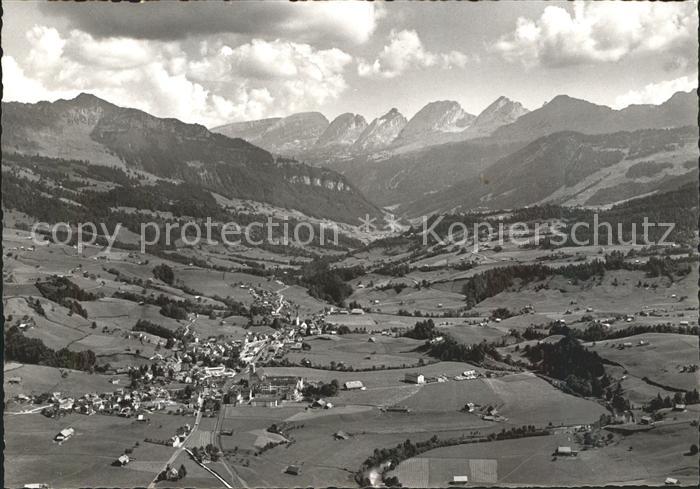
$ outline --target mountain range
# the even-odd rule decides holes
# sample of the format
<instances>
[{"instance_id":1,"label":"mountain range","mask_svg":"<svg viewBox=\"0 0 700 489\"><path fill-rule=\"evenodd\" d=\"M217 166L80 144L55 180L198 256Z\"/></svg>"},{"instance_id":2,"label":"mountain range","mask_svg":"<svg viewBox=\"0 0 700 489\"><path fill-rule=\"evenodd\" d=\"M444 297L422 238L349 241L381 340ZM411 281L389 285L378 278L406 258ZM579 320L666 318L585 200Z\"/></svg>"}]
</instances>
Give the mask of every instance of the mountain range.
<instances>
[{"instance_id":1,"label":"mountain range","mask_svg":"<svg viewBox=\"0 0 700 489\"><path fill-rule=\"evenodd\" d=\"M308 215L355 223L360 215L381 215L380 210L366 199L351 183L334 171L304 164L291 159L278 157L242 139L235 139L211 132L201 125L184 123L175 119L158 118L139 110L119 107L92 95L82 94L73 99L29 104L11 102L2 104L2 152L33 155L84 161L88 163L137 170L157 179L180 181L207 189L228 197L267 203L283 208L296 209ZM280 125L280 121L268 122L267 133L277 135L282 141L294 127L307 127L292 115L292 123ZM326 120L319 114L309 119Z\"/></svg>"},{"instance_id":2,"label":"mountain range","mask_svg":"<svg viewBox=\"0 0 700 489\"><path fill-rule=\"evenodd\" d=\"M427 194L415 201L402 207L403 213L414 216L435 212L461 212L477 209L506 209L548 203L572 206L598 206L612 204L659 191L672 190L689 181L696 181L698 177L698 126L684 126L670 129L647 129L590 135L570 131L558 132L539 138L516 151L499 159L477 175L473 174L438 193Z\"/></svg>"},{"instance_id":3,"label":"mountain range","mask_svg":"<svg viewBox=\"0 0 700 489\"><path fill-rule=\"evenodd\" d=\"M661 105L635 105L619 110L562 95L530 112L519 103L501 96L475 117L454 101L431 101L409 120L395 108L368 123L362 115L345 112L331 121L316 111L276 118L234 123L212 129L171 119L158 118L138 110L120 107L85 93L71 100L26 104L11 102L2 104L3 152L83 161L87 165L113 166L140 171L151 178L186 183L226 197L259 202L341 222L356 223L359 216L381 216L383 207L410 218L428 213L481 208L507 208L549 202L567 205L606 205L673 187L697 174L697 95L693 92L678 92Z\"/></svg>"},{"instance_id":4,"label":"mountain range","mask_svg":"<svg viewBox=\"0 0 700 489\"><path fill-rule=\"evenodd\" d=\"M231 137L241 138L277 154L300 157L314 163L335 159L372 154L400 153L424 148L433 145L485 136L501 126L512 122L528 111L518 102L514 102L504 97L500 97L477 116L467 113L457 101L443 100L428 103L409 120L396 107L367 124L361 115L346 113L329 122L322 114L315 112L301 113L282 118L275 118L233 123L215 127L211 130Z\"/></svg>"},{"instance_id":5,"label":"mountain range","mask_svg":"<svg viewBox=\"0 0 700 489\"><path fill-rule=\"evenodd\" d=\"M587 134L601 134L622 131L634 131L640 129L678 127L697 124L697 95L692 92L677 92L661 105L631 105L620 110L563 95L554 98L539 109L523 115L510 124L495 128L491 137L503 140L512 140L529 141L559 131L575 131Z\"/></svg>"},{"instance_id":6,"label":"mountain range","mask_svg":"<svg viewBox=\"0 0 700 489\"><path fill-rule=\"evenodd\" d=\"M443 100L428 103L408 120L396 107L367 124L361 115L347 113L339 116L331 123L319 112L299 113L286 117L234 123L212 128L213 132L244 139L271 152L287 156L298 156L314 164L324 164L334 160L360 156L369 156L373 159L380 159L441 144L469 140L489 138L498 142L528 142L554 132L569 130L591 135L651 128L678 127L695 124L697 117L693 93L679 91L661 105L633 105L619 110L564 95L558 95L538 109L529 111L520 103L501 96L476 116L468 113L455 101Z\"/></svg>"}]
</instances>

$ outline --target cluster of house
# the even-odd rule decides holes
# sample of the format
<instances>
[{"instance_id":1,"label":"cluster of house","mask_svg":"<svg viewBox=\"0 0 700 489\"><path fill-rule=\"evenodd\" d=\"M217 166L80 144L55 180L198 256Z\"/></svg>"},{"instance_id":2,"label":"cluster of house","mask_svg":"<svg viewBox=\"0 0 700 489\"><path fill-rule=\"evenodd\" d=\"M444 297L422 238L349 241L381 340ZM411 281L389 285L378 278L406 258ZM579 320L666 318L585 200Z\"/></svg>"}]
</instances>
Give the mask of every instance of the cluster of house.
<instances>
[{"instance_id":1,"label":"cluster of house","mask_svg":"<svg viewBox=\"0 0 700 489\"><path fill-rule=\"evenodd\" d=\"M338 314L341 315L349 315L347 314L356 315L362 315L366 312L361 308L357 308L345 309L342 308L338 309L331 307L329 311L329 314L334 315ZM380 302L377 299L376 303Z\"/></svg>"},{"instance_id":2,"label":"cluster of house","mask_svg":"<svg viewBox=\"0 0 700 489\"><path fill-rule=\"evenodd\" d=\"M98 414L108 414L126 417L136 416L139 421L147 421L143 414L137 414L147 409L156 410L164 409L168 405L175 404L171 400L168 390L152 386L147 389L128 390L119 388L111 392L98 393L86 393L77 399L62 396L60 392L53 392L49 400L51 406L43 409L41 413L48 417L55 417L63 414L76 413L88 415ZM30 401L29 396L18 395L20 401Z\"/></svg>"},{"instance_id":3,"label":"cluster of house","mask_svg":"<svg viewBox=\"0 0 700 489\"><path fill-rule=\"evenodd\" d=\"M631 348L636 345L635 344L632 342L624 342L617 345L617 349L620 350L627 348ZM649 341L644 340L640 340L637 342L636 346L646 346L650 345Z\"/></svg>"},{"instance_id":4,"label":"cluster of house","mask_svg":"<svg viewBox=\"0 0 700 489\"><path fill-rule=\"evenodd\" d=\"M419 372L410 372L405 374L404 382L413 384L436 383L446 382L450 379L445 375L431 376L426 376ZM459 375L454 376L453 379L457 381L470 380L478 379L479 375L475 370L468 370Z\"/></svg>"},{"instance_id":5,"label":"cluster of house","mask_svg":"<svg viewBox=\"0 0 700 489\"><path fill-rule=\"evenodd\" d=\"M294 306L280 294L263 288L258 288L242 284L240 287L248 289L253 299L251 319L251 323L256 326L263 325L268 325L275 319L285 319L289 322L294 312ZM280 281L275 281L279 285L285 285Z\"/></svg>"}]
</instances>

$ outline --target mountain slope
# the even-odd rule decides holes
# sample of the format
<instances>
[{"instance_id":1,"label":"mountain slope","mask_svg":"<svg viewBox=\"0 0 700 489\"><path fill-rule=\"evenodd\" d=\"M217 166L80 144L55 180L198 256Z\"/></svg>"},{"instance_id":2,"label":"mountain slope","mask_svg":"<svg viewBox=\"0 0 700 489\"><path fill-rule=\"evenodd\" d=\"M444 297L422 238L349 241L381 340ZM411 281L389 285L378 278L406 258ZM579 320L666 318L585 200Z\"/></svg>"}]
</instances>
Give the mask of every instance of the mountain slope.
<instances>
[{"instance_id":1,"label":"mountain slope","mask_svg":"<svg viewBox=\"0 0 700 489\"><path fill-rule=\"evenodd\" d=\"M697 170L698 147L698 128L693 126L670 129L655 129L599 135L586 135L569 131L557 133L540 138L521 149L497 161L481 173L456 184L439 194L430 195L402 209L412 215L456 209L463 210L478 208L498 209L519 207L546 202L568 205L600 205L613 203L663 189L672 189L691 178Z\"/></svg>"},{"instance_id":2,"label":"mountain slope","mask_svg":"<svg viewBox=\"0 0 700 489\"><path fill-rule=\"evenodd\" d=\"M351 151L358 153L366 153L381 150L389 146L396 138L401 131L407 124L407 120L396 108L392 108L391 110L382 116L373 120L360 135L351 148Z\"/></svg>"},{"instance_id":3,"label":"mountain slope","mask_svg":"<svg viewBox=\"0 0 700 489\"><path fill-rule=\"evenodd\" d=\"M453 133L462 131L466 127L475 119L474 115L466 113L461 106L456 101L438 101L429 103L416 113L407 123L393 143L395 146L418 142L428 146L432 136L443 133Z\"/></svg>"},{"instance_id":4,"label":"mountain slope","mask_svg":"<svg viewBox=\"0 0 700 489\"><path fill-rule=\"evenodd\" d=\"M344 113L335 118L317 140L313 148L314 150L341 151L350 147L358 138L367 127L367 123L363 116L358 114Z\"/></svg>"},{"instance_id":5,"label":"mountain slope","mask_svg":"<svg viewBox=\"0 0 700 489\"><path fill-rule=\"evenodd\" d=\"M230 124L213 128L211 131L234 138L241 138L273 153L289 156L293 156L311 148L329 125L327 118L318 112L306 112L294 114L283 118L276 118Z\"/></svg>"},{"instance_id":6,"label":"mountain slope","mask_svg":"<svg viewBox=\"0 0 700 489\"><path fill-rule=\"evenodd\" d=\"M503 96L501 96L481 112L464 132L465 135L469 135L470 137L487 136L500 127L512 123L529 112L521 103L513 101Z\"/></svg>"},{"instance_id":7,"label":"mountain slope","mask_svg":"<svg viewBox=\"0 0 700 489\"><path fill-rule=\"evenodd\" d=\"M82 94L72 100L60 100L53 103L43 102L35 104L3 103L2 119L3 129L2 152L48 156L137 169L156 176L197 185L225 196L268 203L276 206L297 209L310 215L356 223L357 217L367 214L379 215L378 209L368 201L345 179L331 170L311 167L289 159L277 159L268 152L240 139L232 139L209 131L201 125L184 123L174 119L161 119L138 110L122 108L90 95Z\"/></svg>"},{"instance_id":8,"label":"mountain slope","mask_svg":"<svg viewBox=\"0 0 700 489\"><path fill-rule=\"evenodd\" d=\"M359 155L342 161L325 162L325 166L342 174L352 182L372 201L382 206L405 205L434 193L441 192L457 182L475 175L492 163L522 146L520 143L510 144L500 144L490 141L472 140L432 146L409 152L386 155L380 159L374 159L372 155Z\"/></svg>"},{"instance_id":9,"label":"mountain slope","mask_svg":"<svg viewBox=\"0 0 700 489\"><path fill-rule=\"evenodd\" d=\"M557 132L570 130L587 134L601 134L622 131L633 131L641 129L679 127L696 124L698 101L696 92L678 92L661 105L634 105L618 110L563 95L559 95L540 108L523 115L514 122L496 129L491 136L501 140L512 140L531 141L539 137Z\"/></svg>"}]
</instances>

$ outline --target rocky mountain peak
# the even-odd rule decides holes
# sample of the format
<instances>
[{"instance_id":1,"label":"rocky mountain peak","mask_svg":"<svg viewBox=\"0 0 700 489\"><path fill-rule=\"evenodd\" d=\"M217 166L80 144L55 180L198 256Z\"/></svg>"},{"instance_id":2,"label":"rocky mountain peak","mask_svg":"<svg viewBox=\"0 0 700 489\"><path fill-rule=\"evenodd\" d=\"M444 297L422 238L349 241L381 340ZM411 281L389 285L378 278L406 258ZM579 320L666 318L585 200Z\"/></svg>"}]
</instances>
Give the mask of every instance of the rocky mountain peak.
<instances>
[{"instance_id":1,"label":"rocky mountain peak","mask_svg":"<svg viewBox=\"0 0 700 489\"><path fill-rule=\"evenodd\" d=\"M457 101L444 100L431 102L426 105L413 116L408 122L397 139L396 143L399 144L415 142L418 139L435 134L449 132L457 132L462 130L469 125L474 118L474 115L466 113Z\"/></svg>"},{"instance_id":2,"label":"rocky mountain peak","mask_svg":"<svg viewBox=\"0 0 700 489\"><path fill-rule=\"evenodd\" d=\"M352 146L352 150L359 152L375 151L383 149L387 147L394 141L406 124L408 120L395 108L392 109L382 116L373 120L364 130Z\"/></svg>"},{"instance_id":3,"label":"rocky mountain peak","mask_svg":"<svg viewBox=\"0 0 700 489\"><path fill-rule=\"evenodd\" d=\"M364 117L358 114L348 113L344 113L335 118L317 140L314 148L341 147L346 147L352 145L358 138L368 125Z\"/></svg>"},{"instance_id":4,"label":"rocky mountain peak","mask_svg":"<svg viewBox=\"0 0 700 489\"><path fill-rule=\"evenodd\" d=\"M469 130L475 134L488 135L496 129L500 127L513 122L523 115L529 112L521 103L511 100L504 96L500 96L480 113L473 122Z\"/></svg>"}]
</instances>

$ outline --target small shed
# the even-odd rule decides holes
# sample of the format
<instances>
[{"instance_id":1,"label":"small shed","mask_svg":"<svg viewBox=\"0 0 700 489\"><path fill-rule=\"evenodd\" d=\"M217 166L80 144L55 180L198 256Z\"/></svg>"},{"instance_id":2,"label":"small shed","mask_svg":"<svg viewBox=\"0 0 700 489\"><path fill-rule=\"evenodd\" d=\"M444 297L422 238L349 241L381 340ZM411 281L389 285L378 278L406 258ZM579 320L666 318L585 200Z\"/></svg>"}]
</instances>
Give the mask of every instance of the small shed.
<instances>
[{"instance_id":1,"label":"small shed","mask_svg":"<svg viewBox=\"0 0 700 489\"><path fill-rule=\"evenodd\" d=\"M286 468L285 473L292 475L300 475L301 471L301 467L297 465L290 465Z\"/></svg>"}]
</instances>

